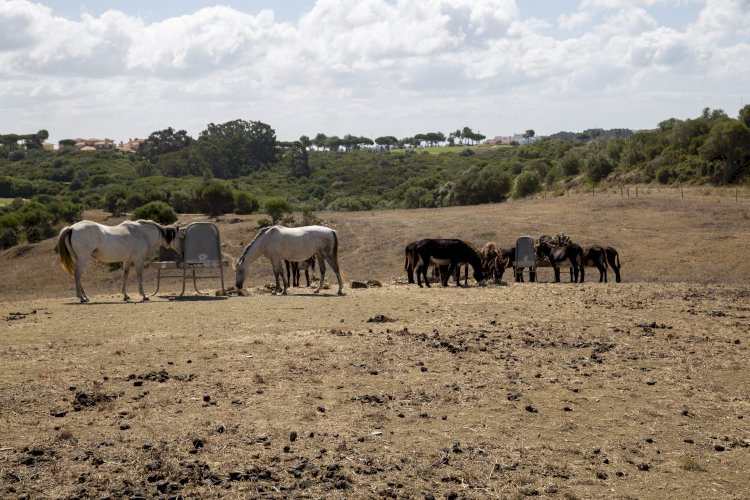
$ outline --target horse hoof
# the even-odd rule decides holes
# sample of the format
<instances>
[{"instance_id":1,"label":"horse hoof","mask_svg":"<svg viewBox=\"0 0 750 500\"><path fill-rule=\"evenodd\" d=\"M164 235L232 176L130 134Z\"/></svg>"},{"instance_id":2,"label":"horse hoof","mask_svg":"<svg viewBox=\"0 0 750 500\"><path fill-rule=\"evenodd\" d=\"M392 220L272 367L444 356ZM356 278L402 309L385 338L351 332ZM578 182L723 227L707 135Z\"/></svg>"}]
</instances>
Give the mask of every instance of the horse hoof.
<instances>
[{"instance_id":1,"label":"horse hoof","mask_svg":"<svg viewBox=\"0 0 750 500\"><path fill-rule=\"evenodd\" d=\"M346 295L345 294L344 292L340 290L341 291L338 291L337 295L342 296Z\"/></svg>"},{"instance_id":2,"label":"horse hoof","mask_svg":"<svg viewBox=\"0 0 750 500\"><path fill-rule=\"evenodd\" d=\"M149 301L150 299L149 297L145 296L143 298L144 303L145 301Z\"/></svg>"},{"instance_id":3,"label":"horse hoof","mask_svg":"<svg viewBox=\"0 0 750 500\"><path fill-rule=\"evenodd\" d=\"M89 299L85 297L81 298L80 299L80 303L85 303L89 302Z\"/></svg>"},{"instance_id":4,"label":"horse hoof","mask_svg":"<svg viewBox=\"0 0 750 500\"><path fill-rule=\"evenodd\" d=\"M317 289L312 293L317 294L319 294L320 290L318 289Z\"/></svg>"}]
</instances>

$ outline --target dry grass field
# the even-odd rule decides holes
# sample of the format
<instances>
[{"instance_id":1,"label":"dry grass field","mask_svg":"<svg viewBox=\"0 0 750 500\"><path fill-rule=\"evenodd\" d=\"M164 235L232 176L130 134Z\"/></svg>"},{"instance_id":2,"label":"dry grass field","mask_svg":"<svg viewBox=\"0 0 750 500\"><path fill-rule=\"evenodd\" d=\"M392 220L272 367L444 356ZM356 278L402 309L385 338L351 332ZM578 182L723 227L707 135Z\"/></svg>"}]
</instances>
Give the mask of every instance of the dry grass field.
<instances>
[{"instance_id":1,"label":"dry grass field","mask_svg":"<svg viewBox=\"0 0 750 500\"><path fill-rule=\"evenodd\" d=\"M750 202L710 193L682 198L654 193L626 199L618 195L576 196L451 209L318 214L340 234L340 259L347 285L353 280L380 280L384 286L318 294L296 287L289 296L272 296L265 286L273 281L268 261L254 263L245 295L173 297L180 284L172 280L149 302L122 303L119 293L120 274L102 265L92 266L83 278L92 303L78 305L71 280L57 265L53 240L0 252L0 496L4 498L260 498L513 498L531 496L567 498L750 498L750 352ZM480 245L491 239L507 246L518 236L562 232L581 244L608 243L621 252L623 283L600 284L595 269L587 269L586 284L551 283L552 270L542 269L540 282L422 288L404 283L403 246L421 237L461 237ZM254 234L256 217L224 216L218 220L226 255L236 258ZM155 289L155 271L146 269L146 289ZM132 275L129 292L138 297ZM202 284L216 290L217 279Z\"/></svg>"}]
</instances>

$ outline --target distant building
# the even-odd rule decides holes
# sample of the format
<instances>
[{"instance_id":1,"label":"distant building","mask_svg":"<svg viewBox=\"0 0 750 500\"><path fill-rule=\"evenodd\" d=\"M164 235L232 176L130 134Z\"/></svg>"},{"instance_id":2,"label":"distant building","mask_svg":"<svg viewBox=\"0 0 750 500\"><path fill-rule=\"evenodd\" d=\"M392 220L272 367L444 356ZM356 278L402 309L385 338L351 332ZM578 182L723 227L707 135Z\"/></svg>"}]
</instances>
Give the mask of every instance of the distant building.
<instances>
[{"instance_id":1,"label":"distant building","mask_svg":"<svg viewBox=\"0 0 750 500\"><path fill-rule=\"evenodd\" d=\"M113 150L115 147L115 142L111 139L106 139L91 138L87 139L81 138L76 138L74 146L78 149L82 151L109 150Z\"/></svg>"},{"instance_id":2,"label":"distant building","mask_svg":"<svg viewBox=\"0 0 750 500\"><path fill-rule=\"evenodd\" d=\"M128 152L134 152L138 150L140 146L146 139L140 139L136 138L134 139L130 139L127 143L120 142L116 149L119 151Z\"/></svg>"}]
</instances>

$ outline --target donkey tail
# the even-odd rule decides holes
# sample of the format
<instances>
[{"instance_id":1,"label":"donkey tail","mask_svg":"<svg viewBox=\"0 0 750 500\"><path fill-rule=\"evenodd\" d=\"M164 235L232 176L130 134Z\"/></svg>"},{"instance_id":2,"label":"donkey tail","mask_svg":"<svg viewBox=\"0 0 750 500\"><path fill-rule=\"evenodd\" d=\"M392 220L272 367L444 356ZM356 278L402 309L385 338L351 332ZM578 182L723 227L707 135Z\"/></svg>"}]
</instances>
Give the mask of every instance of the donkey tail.
<instances>
[{"instance_id":1,"label":"donkey tail","mask_svg":"<svg viewBox=\"0 0 750 500\"><path fill-rule=\"evenodd\" d=\"M72 247L71 242L72 228L68 226L61 231L58 240L57 249L61 266L66 272L72 276L74 274L75 262L78 259Z\"/></svg>"}]
</instances>

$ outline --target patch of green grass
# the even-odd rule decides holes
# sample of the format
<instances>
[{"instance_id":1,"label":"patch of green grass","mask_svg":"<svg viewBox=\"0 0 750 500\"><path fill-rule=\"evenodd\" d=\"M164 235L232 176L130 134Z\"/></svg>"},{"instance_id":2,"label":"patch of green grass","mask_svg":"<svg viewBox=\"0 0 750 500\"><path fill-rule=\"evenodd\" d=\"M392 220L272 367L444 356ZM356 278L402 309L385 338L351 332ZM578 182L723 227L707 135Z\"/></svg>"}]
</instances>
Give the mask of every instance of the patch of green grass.
<instances>
[{"instance_id":1,"label":"patch of green grass","mask_svg":"<svg viewBox=\"0 0 750 500\"><path fill-rule=\"evenodd\" d=\"M4 206L9 204L15 199L13 198L0 198L0 206Z\"/></svg>"}]
</instances>

